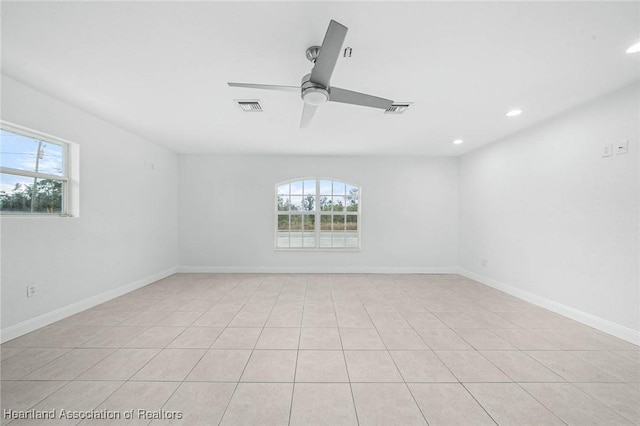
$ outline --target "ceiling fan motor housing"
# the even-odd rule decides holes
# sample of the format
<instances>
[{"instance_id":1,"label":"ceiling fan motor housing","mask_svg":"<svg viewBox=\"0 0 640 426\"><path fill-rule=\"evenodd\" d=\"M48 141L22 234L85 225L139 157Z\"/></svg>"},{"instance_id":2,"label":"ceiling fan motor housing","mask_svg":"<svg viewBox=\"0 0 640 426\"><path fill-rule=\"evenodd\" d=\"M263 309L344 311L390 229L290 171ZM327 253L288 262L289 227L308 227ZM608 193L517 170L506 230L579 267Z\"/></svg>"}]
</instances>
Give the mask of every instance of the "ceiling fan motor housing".
<instances>
[{"instance_id":1,"label":"ceiling fan motor housing","mask_svg":"<svg viewBox=\"0 0 640 426\"><path fill-rule=\"evenodd\" d=\"M330 94L329 88L323 86L317 83L310 81L310 75L312 74L308 74L303 77L301 87L301 96L304 102L310 105L319 105L325 103L329 100Z\"/></svg>"}]
</instances>

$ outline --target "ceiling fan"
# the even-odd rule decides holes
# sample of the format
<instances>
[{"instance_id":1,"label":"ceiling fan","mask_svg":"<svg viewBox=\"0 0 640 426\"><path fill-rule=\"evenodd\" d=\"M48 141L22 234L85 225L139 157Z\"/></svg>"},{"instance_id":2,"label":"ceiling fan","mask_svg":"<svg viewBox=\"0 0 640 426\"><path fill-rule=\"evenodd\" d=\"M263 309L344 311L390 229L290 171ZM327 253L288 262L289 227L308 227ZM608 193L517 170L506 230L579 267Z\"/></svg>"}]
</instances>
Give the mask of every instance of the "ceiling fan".
<instances>
[{"instance_id":1,"label":"ceiling fan","mask_svg":"<svg viewBox=\"0 0 640 426\"><path fill-rule=\"evenodd\" d=\"M376 108L385 110L392 106L392 100L382 98L332 86L330 84L330 80L340 53L348 28L338 22L331 20L321 46L313 46L308 48L306 52L307 59L314 63L311 73L304 76L300 86L289 86L228 82L228 86L294 92L300 92L304 104L300 128L308 127L318 106L329 101Z\"/></svg>"}]
</instances>

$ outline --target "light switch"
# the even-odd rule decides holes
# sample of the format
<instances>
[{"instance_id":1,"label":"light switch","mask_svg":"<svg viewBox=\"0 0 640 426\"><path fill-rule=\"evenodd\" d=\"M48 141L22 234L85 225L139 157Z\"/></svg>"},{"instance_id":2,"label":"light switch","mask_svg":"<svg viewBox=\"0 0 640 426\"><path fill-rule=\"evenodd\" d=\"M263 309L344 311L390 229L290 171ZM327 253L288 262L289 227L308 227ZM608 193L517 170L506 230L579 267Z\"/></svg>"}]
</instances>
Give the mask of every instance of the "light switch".
<instances>
[{"instance_id":1,"label":"light switch","mask_svg":"<svg viewBox=\"0 0 640 426\"><path fill-rule=\"evenodd\" d=\"M606 145L602 147L601 156L604 157L608 157L612 155L612 146L610 145Z\"/></svg>"},{"instance_id":2,"label":"light switch","mask_svg":"<svg viewBox=\"0 0 640 426\"><path fill-rule=\"evenodd\" d=\"M624 154L628 152L628 140L626 140L621 142L616 145L616 155L620 154Z\"/></svg>"}]
</instances>

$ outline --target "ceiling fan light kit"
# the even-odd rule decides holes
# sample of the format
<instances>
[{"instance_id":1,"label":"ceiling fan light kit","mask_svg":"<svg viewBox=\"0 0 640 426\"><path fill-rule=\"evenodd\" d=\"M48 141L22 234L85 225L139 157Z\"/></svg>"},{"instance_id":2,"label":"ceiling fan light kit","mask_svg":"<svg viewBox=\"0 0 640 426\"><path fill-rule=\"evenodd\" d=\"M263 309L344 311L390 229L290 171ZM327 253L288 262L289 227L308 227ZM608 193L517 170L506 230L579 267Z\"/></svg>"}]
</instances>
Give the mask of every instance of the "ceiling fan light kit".
<instances>
[{"instance_id":1,"label":"ceiling fan light kit","mask_svg":"<svg viewBox=\"0 0 640 426\"><path fill-rule=\"evenodd\" d=\"M321 46L312 46L307 49L306 56L314 65L310 73L304 76L300 86L286 86L229 82L228 86L268 90L289 91L299 91L304 103L300 127L307 127L313 117L318 106L328 102L336 102L381 109L385 111L389 110L393 104L391 100L336 87L331 87L330 80L342 48L348 28L338 22L331 20Z\"/></svg>"},{"instance_id":2,"label":"ceiling fan light kit","mask_svg":"<svg viewBox=\"0 0 640 426\"><path fill-rule=\"evenodd\" d=\"M311 74L307 74L302 80L301 91L301 97L306 104L313 105L319 105L327 102L330 98L330 93L328 89L323 87L319 84L310 81Z\"/></svg>"}]
</instances>

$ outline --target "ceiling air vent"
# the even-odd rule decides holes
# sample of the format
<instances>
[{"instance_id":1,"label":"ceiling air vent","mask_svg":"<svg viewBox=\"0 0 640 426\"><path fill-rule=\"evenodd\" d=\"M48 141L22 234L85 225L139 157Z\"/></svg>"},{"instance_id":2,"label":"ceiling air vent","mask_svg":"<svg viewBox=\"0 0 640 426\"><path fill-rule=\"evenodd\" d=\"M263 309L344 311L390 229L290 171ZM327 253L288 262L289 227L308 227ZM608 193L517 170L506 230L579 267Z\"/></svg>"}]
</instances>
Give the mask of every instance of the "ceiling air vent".
<instances>
[{"instance_id":1,"label":"ceiling air vent","mask_svg":"<svg viewBox=\"0 0 640 426\"><path fill-rule=\"evenodd\" d=\"M259 100L236 100L237 103L243 112L261 112L263 111L262 107L259 102Z\"/></svg>"},{"instance_id":2,"label":"ceiling air vent","mask_svg":"<svg viewBox=\"0 0 640 426\"><path fill-rule=\"evenodd\" d=\"M410 105L410 103L393 103L389 108L385 110L385 114L401 114L405 112L408 108Z\"/></svg>"}]
</instances>

